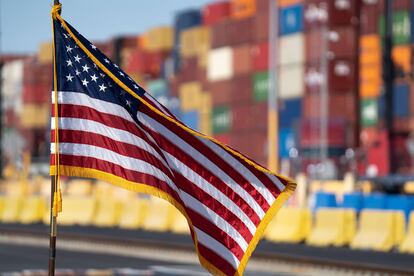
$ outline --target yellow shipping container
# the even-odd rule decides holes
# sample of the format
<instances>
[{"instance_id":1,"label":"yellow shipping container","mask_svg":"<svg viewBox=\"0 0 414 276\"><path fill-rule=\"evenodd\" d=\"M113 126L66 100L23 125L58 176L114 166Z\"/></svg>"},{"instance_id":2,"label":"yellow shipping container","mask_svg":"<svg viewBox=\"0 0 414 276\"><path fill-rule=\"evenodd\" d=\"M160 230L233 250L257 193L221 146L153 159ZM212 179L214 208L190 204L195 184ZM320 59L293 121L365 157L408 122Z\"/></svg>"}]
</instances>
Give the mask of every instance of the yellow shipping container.
<instances>
[{"instance_id":1,"label":"yellow shipping container","mask_svg":"<svg viewBox=\"0 0 414 276\"><path fill-rule=\"evenodd\" d=\"M180 84L179 90L179 94L181 110L185 112L193 110L199 110L200 107L202 102L203 97L202 96L202 91L201 84L198 82L188 82L181 85Z\"/></svg>"},{"instance_id":2,"label":"yellow shipping container","mask_svg":"<svg viewBox=\"0 0 414 276\"><path fill-rule=\"evenodd\" d=\"M53 49L52 42L46 42L41 44L40 44L37 57L38 57L38 61L43 64L47 63L51 63L53 59Z\"/></svg>"},{"instance_id":3,"label":"yellow shipping container","mask_svg":"<svg viewBox=\"0 0 414 276\"><path fill-rule=\"evenodd\" d=\"M144 36L146 38L143 38L140 42L144 48L145 49L149 51L164 51L171 50L173 46L174 42L174 37L173 30L171 27L167 26L163 26L161 27L157 27L149 30Z\"/></svg>"},{"instance_id":4,"label":"yellow shipping container","mask_svg":"<svg viewBox=\"0 0 414 276\"><path fill-rule=\"evenodd\" d=\"M203 92L201 95L201 104L199 109L201 113L211 113L212 107L212 98L210 93L208 92Z\"/></svg>"},{"instance_id":5,"label":"yellow shipping container","mask_svg":"<svg viewBox=\"0 0 414 276\"><path fill-rule=\"evenodd\" d=\"M198 67L204 69L207 67L208 59L208 54L210 50L210 47L202 47L199 52L197 61L198 63Z\"/></svg>"},{"instance_id":6,"label":"yellow shipping container","mask_svg":"<svg viewBox=\"0 0 414 276\"><path fill-rule=\"evenodd\" d=\"M180 45L181 43L180 52L184 58L188 57L192 57L196 56L205 49L209 49L211 41L210 37L211 33L210 28L205 26L200 26L202 27L197 27L191 28L180 33Z\"/></svg>"},{"instance_id":7,"label":"yellow shipping container","mask_svg":"<svg viewBox=\"0 0 414 276\"><path fill-rule=\"evenodd\" d=\"M23 112L21 113L20 122L22 127L27 128L43 128L48 126L49 124L50 108L50 104L24 104L23 107Z\"/></svg>"},{"instance_id":8,"label":"yellow shipping container","mask_svg":"<svg viewBox=\"0 0 414 276\"><path fill-rule=\"evenodd\" d=\"M212 133L211 114L211 112L200 112L199 117L199 128L200 132L207 135L211 135Z\"/></svg>"}]
</instances>

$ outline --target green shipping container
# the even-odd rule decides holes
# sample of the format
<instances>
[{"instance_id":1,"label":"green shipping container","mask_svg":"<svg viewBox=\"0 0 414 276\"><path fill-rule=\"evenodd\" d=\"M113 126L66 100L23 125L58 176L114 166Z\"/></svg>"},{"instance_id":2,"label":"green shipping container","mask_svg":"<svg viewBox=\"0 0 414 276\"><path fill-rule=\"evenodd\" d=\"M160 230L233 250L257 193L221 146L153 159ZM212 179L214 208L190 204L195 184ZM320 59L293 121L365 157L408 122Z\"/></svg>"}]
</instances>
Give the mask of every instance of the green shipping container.
<instances>
[{"instance_id":1,"label":"green shipping container","mask_svg":"<svg viewBox=\"0 0 414 276\"><path fill-rule=\"evenodd\" d=\"M213 134L217 134L226 133L230 131L232 118L231 113L228 107L226 106L217 106L219 107L214 107L212 111L212 128Z\"/></svg>"},{"instance_id":2,"label":"green shipping container","mask_svg":"<svg viewBox=\"0 0 414 276\"><path fill-rule=\"evenodd\" d=\"M362 99L361 104L361 113L362 125L365 126L370 126L377 125L378 121L378 103L377 99Z\"/></svg>"},{"instance_id":3,"label":"green shipping container","mask_svg":"<svg viewBox=\"0 0 414 276\"><path fill-rule=\"evenodd\" d=\"M410 15L409 11L397 11L393 13L393 22L392 26L393 30L393 44L396 45L406 44L410 44L411 26L411 22ZM380 18L379 23L379 32L381 37L383 38L385 33L385 24L384 17L383 14Z\"/></svg>"},{"instance_id":4,"label":"green shipping container","mask_svg":"<svg viewBox=\"0 0 414 276\"><path fill-rule=\"evenodd\" d=\"M269 84L269 74L266 70L266 72L261 72L254 74L253 79L254 77L253 86L254 95L253 93L254 101L257 102L262 102L267 100L268 98Z\"/></svg>"}]
</instances>

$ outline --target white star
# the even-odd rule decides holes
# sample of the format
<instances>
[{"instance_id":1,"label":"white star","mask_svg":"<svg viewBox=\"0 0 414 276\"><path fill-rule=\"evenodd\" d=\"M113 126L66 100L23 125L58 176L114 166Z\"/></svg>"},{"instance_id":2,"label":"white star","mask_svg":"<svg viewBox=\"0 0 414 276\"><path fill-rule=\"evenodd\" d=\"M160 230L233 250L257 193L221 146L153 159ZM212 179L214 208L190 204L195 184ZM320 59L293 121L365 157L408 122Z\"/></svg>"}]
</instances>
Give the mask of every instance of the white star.
<instances>
[{"instance_id":1,"label":"white star","mask_svg":"<svg viewBox=\"0 0 414 276\"><path fill-rule=\"evenodd\" d=\"M86 71L87 73L89 69L90 69L86 63L84 66L82 66L84 73Z\"/></svg>"},{"instance_id":2,"label":"white star","mask_svg":"<svg viewBox=\"0 0 414 276\"><path fill-rule=\"evenodd\" d=\"M86 78L83 80L82 79L82 84L87 87L88 82L89 83Z\"/></svg>"},{"instance_id":3,"label":"white star","mask_svg":"<svg viewBox=\"0 0 414 276\"><path fill-rule=\"evenodd\" d=\"M75 77L70 74L66 76L67 80L68 81L72 82L72 79Z\"/></svg>"},{"instance_id":4,"label":"white star","mask_svg":"<svg viewBox=\"0 0 414 276\"><path fill-rule=\"evenodd\" d=\"M126 75L120 71L119 74L122 76Z\"/></svg>"},{"instance_id":5,"label":"white star","mask_svg":"<svg viewBox=\"0 0 414 276\"><path fill-rule=\"evenodd\" d=\"M114 67L119 68L117 64L114 64Z\"/></svg>"},{"instance_id":6,"label":"white star","mask_svg":"<svg viewBox=\"0 0 414 276\"><path fill-rule=\"evenodd\" d=\"M127 100L126 101L126 105L130 107L131 107L131 101Z\"/></svg>"},{"instance_id":7,"label":"white star","mask_svg":"<svg viewBox=\"0 0 414 276\"><path fill-rule=\"evenodd\" d=\"M72 66L72 62L69 58L66 62L67 62L67 66Z\"/></svg>"},{"instance_id":8,"label":"white star","mask_svg":"<svg viewBox=\"0 0 414 276\"><path fill-rule=\"evenodd\" d=\"M79 57L79 55L76 55L75 57L75 61L79 63L81 62L79 61L83 58Z\"/></svg>"},{"instance_id":9,"label":"white star","mask_svg":"<svg viewBox=\"0 0 414 276\"><path fill-rule=\"evenodd\" d=\"M81 72L77 69L76 68L75 72L77 76L81 74Z\"/></svg>"},{"instance_id":10,"label":"white star","mask_svg":"<svg viewBox=\"0 0 414 276\"><path fill-rule=\"evenodd\" d=\"M79 48L76 44L75 47L75 48Z\"/></svg>"},{"instance_id":11,"label":"white star","mask_svg":"<svg viewBox=\"0 0 414 276\"><path fill-rule=\"evenodd\" d=\"M97 82L96 80L98 79L98 78L95 74L91 76L92 81Z\"/></svg>"},{"instance_id":12,"label":"white star","mask_svg":"<svg viewBox=\"0 0 414 276\"><path fill-rule=\"evenodd\" d=\"M96 50L94 49L98 48L93 44L91 44L92 49Z\"/></svg>"},{"instance_id":13,"label":"white star","mask_svg":"<svg viewBox=\"0 0 414 276\"><path fill-rule=\"evenodd\" d=\"M65 34L63 34L66 39L69 37Z\"/></svg>"},{"instance_id":14,"label":"white star","mask_svg":"<svg viewBox=\"0 0 414 276\"><path fill-rule=\"evenodd\" d=\"M99 85L99 91L101 91L105 92L105 90L107 87L103 84L101 85Z\"/></svg>"},{"instance_id":15,"label":"white star","mask_svg":"<svg viewBox=\"0 0 414 276\"><path fill-rule=\"evenodd\" d=\"M64 24L62 23L60 24L63 29L64 25Z\"/></svg>"},{"instance_id":16,"label":"white star","mask_svg":"<svg viewBox=\"0 0 414 276\"><path fill-rule=\"evenodd\" d=\"M107 63L111 62L106 58L103 60Z\"/></svg>"},{"instance_id":17,"label":"white star","mask_svg":"<svg viewBox=\"0 0 414 276\"><path fill-rule=\"evenodd\" d=\"M67 47L66 45L66 51L68 52L70 52L74 49L70 47L70 45L68 45Z\"/></svg>"},{"instance_id":18,"label":"white star","mask_svg":"<svg viewBox=\"0 0 414 276\"><path fill-rule=\"evenodd\" d=\"M105 77L105 74L101 73L100 74L100 75L102 78Z\"/></svg>"},{"instance_id":19,"label":"white star","mask_svg":"<svg viewBox=\"0 0 414 276\"><path fill-rule=\"evenodd\" d=\"M94 62L93 64L94 68L97 68L97 66Z\"/></svg>"},{"instance_id":20,"label":"white star","mask_svg":"<svg viewBox=\"0 0 414 276\"><path fill-rule=\"evenodd\" d=\"M132 78L128 76L128 78L131 82L132 80Z\"/></svg>"},{"instance_id":21,"label":"white star","mask_svg":"<svg viewBox=\"0 0 414 276\"><path fill-rule=\"evenodd\" d=\"M136 89L139 89L139 85L138 87L135 83L133 87Z\"/></svg>"}]
</instances>

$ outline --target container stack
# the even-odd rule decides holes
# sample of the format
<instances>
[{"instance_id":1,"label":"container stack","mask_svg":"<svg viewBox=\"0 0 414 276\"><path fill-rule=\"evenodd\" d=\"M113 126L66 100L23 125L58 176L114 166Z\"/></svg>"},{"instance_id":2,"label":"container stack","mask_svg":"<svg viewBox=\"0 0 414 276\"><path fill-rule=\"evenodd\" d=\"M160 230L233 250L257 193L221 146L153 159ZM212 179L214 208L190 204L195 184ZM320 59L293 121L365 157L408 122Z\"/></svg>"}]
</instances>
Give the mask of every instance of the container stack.
<instances>
[{"instance_id":1,"label":"container stack","mask_svg":"<svg viewBox=\"0 0 414 276\"><path fill-rule=\"evenodd\" d=\"M356 91L357 77L355 73L356 59L356 38L355 27L352 22L356 19L356 1L350 0L333 1L311 0L305 0L304 5L305 49L306 47L305 91L303 109L303 118L301 126L301 142L302 156L307 160L304 164L318 160L321 140L321 128L323 123L321 111L323 107L321 101L325 92L327 99L327 145L328 158L333 162L338 164L339 158L344 155L346 148L354 145L353 137L355 129L355 123L358 118L355 106L357 99ZM325 91L323 85L326 80ZM325 67L326 77L323 73Z\"/></svg>"},{"instance_id":2,"label":"container stack","mask_svg":"<svg viewBox=\"0 0 414 276\"><path fill-rule=\"evenodd\" d=\"M362 174L369 167L374 167L378 175L387 175L392 161L401 172L406 172L410 170L411 164L407 146L409 135L412 130L412 113L411 109L412 87L410 83L412 74L412 51L411 46L413 38L411 33L412 29L411 15L412 1L405 0L393 1L393 20L392 24L393 34L392 43L393 41L392 57L394 64L395 77L393 91L393 111L394 137L390 144L395 150L395 155L390 158L388 154L388 137L385 131L385 101L382 78L382 60L383 40L385 31L384 12L384 1L363 1L361 13L360 60L360 94L361 138L362 146L367 156L365 165L360 168Z\"/></svg>"}]
</instances>

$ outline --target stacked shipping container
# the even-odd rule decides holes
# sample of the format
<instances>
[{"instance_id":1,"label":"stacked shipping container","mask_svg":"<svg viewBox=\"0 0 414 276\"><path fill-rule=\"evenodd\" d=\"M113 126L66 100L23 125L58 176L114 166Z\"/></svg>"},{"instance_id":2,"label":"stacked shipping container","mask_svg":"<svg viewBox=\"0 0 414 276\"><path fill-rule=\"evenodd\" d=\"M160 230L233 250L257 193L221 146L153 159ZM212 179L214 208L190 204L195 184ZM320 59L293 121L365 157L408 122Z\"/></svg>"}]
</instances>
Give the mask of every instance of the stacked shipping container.
<instances>
[{"instance_id":1,"label":"stacked shipping container","mask_svg":"<svg viewBox=\"0 0 414 276\"><path fill-rule=\"evenodd\" d=\"M200 10L185 10L176 15L173 26L161 26L153 28L139 36L119 37L96 45L115 62L120 64L125 71L186 124L194 129L209 135L247 154L260 163L267 164L267 105L269 81L269 0L232 0L211 3ZM288 160L299 152L305 165L301 167L306 171L306 164L317 162L321 136L321 96L324 78L322 67L324 57L327 65L328 157L332 160L338 161L348 147L355 147L356 142L353 138L359 121L362 126L361 136L362 148L366 155L364 164L376 166L380 174L386 174L389 168L386 147L388 143L384 130L384 99L381 89L381 54L383 29L383 0L363 0L359 8L355 0L278 0L278 51L276 55L279 120L279 157L283 160ZM6 116L5 124L9 127L14 126L26 139L28 148L36 155L48 151L36 145L46 145L49 110L49 100L51 81L51 43L45 43L40 46L38 56L7 64L3 69L3 96L6 100L3 106ZM400 154L406 154L407 137L413 127L411 110L412 86L407 82L412 73L412 56L411 0L394 0L394 47L392 55L396 66L397 77L394 92L394 124L397 135L392 144ZM360 7L361 19L360 30L356 24ZM399 162L399 166L405 170L411 164ZM326 38L326 53L321 49ZM356 111L359 102L361 120ZM360 57L357 65L358 40Z\"/></svg>"}]
</instances>

